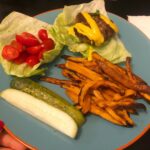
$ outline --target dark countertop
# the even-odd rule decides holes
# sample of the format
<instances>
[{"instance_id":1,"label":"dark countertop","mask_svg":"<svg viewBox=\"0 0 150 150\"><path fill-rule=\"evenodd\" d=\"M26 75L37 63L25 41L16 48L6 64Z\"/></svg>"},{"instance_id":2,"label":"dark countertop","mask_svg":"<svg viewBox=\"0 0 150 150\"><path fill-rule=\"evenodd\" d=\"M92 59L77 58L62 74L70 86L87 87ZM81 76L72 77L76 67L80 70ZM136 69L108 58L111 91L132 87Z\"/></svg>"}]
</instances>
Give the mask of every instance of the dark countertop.
<instances>
[{"instance_id":1,"label":"dark countertop","mask_svg":"<svg viewBox=\"0 0 150 150\"><path fill-rule=\"evenodd\" d=\"M35 15L42 12L49 10L55 9L57 8L61 8L65 5L78 4L84 2L89 2L90 0L49 0L0 0L0 20L3 18L12 11L18 11L24 13L28 15ZM106 10L114 13L125 18L126 18L126 15L150 15L150 10L149 5L150 7L150 1L148 0L105 0L106 2Z\"/></svg>"},{"instance_id":2,"label":"dark countertop","mask_svg":"<svg viewBox=\"0 0 150 150\"><path fill-rule=\"evenodd\" d=\"M7 15L11 12L13 11L17 11L33 16L40 13L50 10L58 8L62 8L65 5L78 4L84 2L89 2L90 0L45 0L0 0L0 21ZM114 13L124 18L126 18L127 15L150 15L150 0L106 0L106 10L110 12ZM150 131L149 131L136 142L127 148L125 149L128 150L149 150L150 144L149 143L150 135Z\"/></svg>"}]
</instances>

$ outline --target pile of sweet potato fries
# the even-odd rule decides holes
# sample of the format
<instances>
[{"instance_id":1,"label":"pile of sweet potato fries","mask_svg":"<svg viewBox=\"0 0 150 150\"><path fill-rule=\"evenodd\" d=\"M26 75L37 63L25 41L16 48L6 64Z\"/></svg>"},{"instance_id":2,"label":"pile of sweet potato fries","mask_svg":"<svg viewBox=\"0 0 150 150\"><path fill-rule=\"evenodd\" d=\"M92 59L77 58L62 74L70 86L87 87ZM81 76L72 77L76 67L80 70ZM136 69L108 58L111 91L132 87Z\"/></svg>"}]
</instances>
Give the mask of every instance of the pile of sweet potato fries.
<instances>
[{"instance_id":1,"label":"pile of sweet potato fries","mask_svg":"<svg viewBox=\"0 0 150 150\"><path fill-rule=\"evenodd\" d=\"M65 80L48 77L44 77L40 79L53 84L56 84L65 89L66 93L73 102L77 108L81 110L85 114L90 113L95 114L109 121L118 125L127 126L133 126L135 122L131 119L130 114L137 114L137 109L146 109L145 105L137 102L137 99L142 98L150 101L150 86L148 86L146 82L132 72L130 58L126 58L125 67L121 67L118 65L113 64L101 56L94 52L92 55L92 60L90 61L84 58L68 56L62 56L66 60L65 64L58 64L57 66L62 69L62 74L69 79Z\"/></svg>"}]
</instances>

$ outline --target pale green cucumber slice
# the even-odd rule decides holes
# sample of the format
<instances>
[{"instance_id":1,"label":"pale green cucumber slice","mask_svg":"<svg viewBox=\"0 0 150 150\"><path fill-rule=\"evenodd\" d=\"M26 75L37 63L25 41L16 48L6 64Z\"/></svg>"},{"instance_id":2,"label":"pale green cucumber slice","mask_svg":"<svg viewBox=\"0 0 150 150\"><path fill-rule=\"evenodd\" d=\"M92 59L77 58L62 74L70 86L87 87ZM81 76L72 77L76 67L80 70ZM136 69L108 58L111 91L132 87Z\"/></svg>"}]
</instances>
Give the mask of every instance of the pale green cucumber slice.
<instances>
[{"instance_id":1,"label":"pale green cucumber slice","mask_svg":"<svg viewBox=\"0 0 150 150\"><path fill-rule=\"evenodd\" d=\"M0 96L9 103L25 112L29 114L46 124L54 128L68 136L72 138L75 138L76 134L77 134L78 128L76 123L73 118L63 111L55 107L54 107L47 103L42 100L36 98L26 93L15 89L10 88L5 90L0 93Z\"/></svg>"}]
</instances>

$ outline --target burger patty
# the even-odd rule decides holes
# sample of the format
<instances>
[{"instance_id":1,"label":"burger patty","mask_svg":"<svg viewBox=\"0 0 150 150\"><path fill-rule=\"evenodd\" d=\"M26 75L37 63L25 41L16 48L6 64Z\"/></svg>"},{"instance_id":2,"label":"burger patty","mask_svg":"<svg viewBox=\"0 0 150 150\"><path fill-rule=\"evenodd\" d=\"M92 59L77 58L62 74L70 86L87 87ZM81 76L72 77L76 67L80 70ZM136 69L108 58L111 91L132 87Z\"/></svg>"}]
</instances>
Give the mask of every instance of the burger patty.
<instances>
[{"instance_id":1,"label":"burger patty","mask_svg":"<svg viewBox=\"0 0 150 150\"><path fill-rule=\"evenodd\" d=\"M100 16L93 13L90 13L91 17L94 19L97 24L100 31L102 33L104 37L104 42L111 38L115 33L115 31L106 23L100 18ZM80 34L82 33L77 33L79 32L74 28L75 34L79 37L82 42L84 42L88 43L92 45L95 45L94 41L91 41L90 38L89 40L87 36ZM88 23L81 13L79 13L76 17L76 23L83 23L85 25L90 27Z\"/></svg>"}]
</instances>

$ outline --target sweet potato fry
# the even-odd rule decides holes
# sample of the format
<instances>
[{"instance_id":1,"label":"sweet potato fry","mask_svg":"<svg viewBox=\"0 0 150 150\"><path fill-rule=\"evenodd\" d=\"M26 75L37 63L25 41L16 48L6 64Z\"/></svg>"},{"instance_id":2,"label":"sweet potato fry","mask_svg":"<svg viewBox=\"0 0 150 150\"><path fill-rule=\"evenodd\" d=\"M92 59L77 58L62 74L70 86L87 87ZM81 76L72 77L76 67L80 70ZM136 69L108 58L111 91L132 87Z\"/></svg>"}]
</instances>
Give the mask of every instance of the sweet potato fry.
<instances>
[{"instance_id":1,"label":"sweet potato fry","mask_svg":"<svg viewBox=\"0 0 150 150\"><path fill-rule=\"evenodd\" d=\"M114 119L108 112L101 108L100 108L97 106L93 104L91 106L90 112L101 117L106 120L118 125L121 125L122 127L123 124L117 120Z\"/></svg>"},{"instance_id":2,"label":"sweet potato fry","mask_svg":"<svg viewBox=\"0 0 150 150\"><path fill-rule=\"evenodd\" d=\"M131 89L127 89L126 88L124 97L135 97L136 95L136 91Z\"/></svg>"},{"instance_id":3,"label":"sweet potato fry","mask_svg":"<svg viewBox=\"0 0 150 150\"><path fill-rule=\"evenodd\" d=\"M102 87L110 88L111 89L116 92L123 94L124 92L125 91L118 86L112 82L105 80L97 80L99 81L95 82L95 85L94 83L92 87L90 88L95 89Z\"/></svg>"},{"instance_id":4,"label":"sweet potato fry","mask_svg":"<svg viewBox=\"0 0 150 150\"><path fill-rule=\"evenodd\" d=\"M150 94L146 93L140 92L140 94L142 97L150 102Z\"/></svg>"},{"instance_id":5,"label":"sweet potato fry","mask_svg":"<svg viewBox=\"0 0 150 150\"><path fill-rule=\"evenodd\" d=\"M124 114L125 121L126 120L130 126L134 126L135 125L134 121L130 118L126 110L125 109L121 112Z\"/></svg>"},{"instance_id":6,"label":"sweet potato fry","mask_svg":"<svg viewBox=\"0 0 150 150\"><path fill-rule=\"evenodd\" d=\"M107 100L108 101L112 101L112 97L113 98L110 94L109 96L109 90L114 91L111 89L107 89L103 88L105 89L101 89L101 93L104 98L102 98L106 101ZM115 91L115 93L116 93L116 92ZM107 101L107 103L108 103L108 102Z\"/></svg>"},{"instance_id":7,"label":"sweet potato fry","mask_svg":"<svg viewBox=\"0 0 150 150\"><path fill-rule=\"evenodd\" d=\"M133 83L137 83L137 81L135 77L132 72L131 65L131 59L132 58L128 57L126 59L126 71L128 76L130 80L132 80Z\"/></svg>"},{"instance_id":8,"label":"sweet potato fry","mask_svg":"<svg viewBox=\"0 0 150 150\"><path fill-rule=\"evenodd\" d=\"M72 71L68 69L63 69L62 72L63 75L71 80L75 81L73 80L78 81L83 81L88 79L84 76L76 72Z\"/></svg>"},{"instance_id":9,"label":"sweet potato fry","mask_svg":"<svg viewBox=\"0 0 150 150\"><path fill-rule=\"evenodd\" d=\"M90 99L91 99L89 95L86 95L83 102L82 106L82 110L83 114L87 114L89 112L91 104L90 105L91 101Z\"/></svg>"},{"instance_id":10,"label":"sweet potato fry","mask_svg":"<svg viewBox=\"0 0 150 150\"><path fill-rule=\"evenodd\" d=\"M130 81L131 79L133 83L142 84L148 84L146 82L132 72L131 61L131 57L127 57L126 60L126 72L128 76L130 79Z\"/></svg>"},{"instance_id":11,"label":"sweet potato fry","mask_svg":"<svg viewBox=\"0 0 150 150\"><path fill-rule=\"evenodd\" d=\"M105 108L105 109L112 117L123 125L126 126L127 125L126 120L125 120L118 115L114 110L108 107Z\"/></svg>"},{"instance_id":12,"label":"sweet potato fry","mask_svg":"<svg viewBox=\"0 0 150 150\"><path fill-rule=\"evenodd\" d=\"M103 99L105 100L100 100L95 97L92 97L92 98L99 107L103 108L108 107L114 109L120 109L127 108L128 109L129 108L140 107L138 106L142 107L140 103L137 103L135 102L131 99L129 99L121 101L112 101L110 100L112 99L108 100Z\"/></svg>"},{"instance_id":13,"label":"sweet potato fry","mask_svg":"<svg viewBox=\"0 0 150 150\"><path fill-rule=\"evenodd\" d=\"M127 113L131 114L138 115L138 113L136 109L134 108L128 108L126 109Z\"/></svg>"},{"instance_id":14,"label":"sweet potato fry","mask_svg":"<svg viewBox=\"0 0 150 150\"><path fill-rule=\"evenodd\" d=\"M140 103L123 103L123 105L120 104L120 105L116 107L115 105L115 107L119 109L127 109L125 110L130 109L144 109L142 110L146 111L146 108L144 104Z\"/></svg>"},{"instance_id":15,"label":"sweet potato fry","mask_svg":"<svg viewBox=\"0 0 150 150\"><path fill-rule=\"evenodd\" d=\"M84 66L91 69L91 70L98 65L97 64L95 61L84 61L83 64Z\"/></svg>"},{"instance_id":16,"label":"sweet potato fry","mask_svg":"<svg viewBox=\"0 0 150 150\"><path fill-rule=\"evenodd\" d=\"M119 94L121 96L120 94L115 92L111 89L107 88L108 89L104 89L101 91L105 93L109 96L107 97L110 97L112 101L115 94Z\"/></svg>"},{"instance_id":17,"label":"sweet potato fry","mask_svg":"<svg viewBox=\"0 0 150 150\"><path fill-rule=\"evenodd\" d=\"M134 126L134 122L133 121L129 116L126 110L124 109L120 110L116 110L116 113L120 116L125 120L126 120L127 125L132 126Z\"/></svg>"},{"instance_id":18,"label":"sweet potato fry","mask_svg":"<svg viewBox=\"0 0 150 150\"><path fill-rule=\"evenodd\" d=\"M93 95L94 93L95 99L98 101L102 101L106 99L104 97L100 90L93 90Z\"/></svg>"},{"instance_id":19,"label":"sweet potato fry","mask_svg":"<svg viewBox=\"0 0 150 150\"><path fill-rule=\"evenodd\" d=\"M125 98L130 97L135 97L136 95L136 91L130 89L126 89L125 92L125 94L123 95L118 94L120 93L115 93L113 97L114 102L115 101L118 101Z\"/></svg>"},{"instance_id":20,"label":"sweet potato fry","mask_svg":"<svg viewBox=\"0 0 150 150\"><path fill-rule=\"evenodd\" d=\"M124 71L123 70L122 68L121 70L119 66L118 68L118 66L111 63L107 60L103 58L99 55L95 53L92 54L93 58L94 58L98 60L98 63L103 71L103 72L109 76L114 80L118 82L127 88L129 88L137 91L146 93L150 93L150 86L149 86L145 84L144 83L146 82L141 82L144 84L135 83L137 84L133 83L133 81L132 80L127 77L129 76L126 76Z\"/></svg>"},{"instance_id":21,"label":"sweet potato fry","mask_svg":"<svg viewBox=\"0 0 150 150\"><path fill-rule=\"evenodd\" d=\"M84 61L88 61L84 58L79 57L75 57L66 55L62 55L62 59L63 58L67 60L72 61L78 63L84 63Z\"/></svg>"},{"instance_id":22,"label":"sweet potato fry","mask_svg":"<svg viewBox=\"0 0 150 150\"><path fill-rule=\"evenodd\" d=\"M118 65L113 64L101 56L94 52L92 55L93 60L89 61L84 58L68 56L63 56L67 61L63 64L56 65L62 69L62 75L68 78L67 80L64 80L52 78L41 78L41 80L55 84L60 86L65 89L68 96L73 102L76 107L84 114L91 113L99 116L115 124L123 126L129 126L127 125L133 126L135 125L132 119L130 118L130 114L138 114L138 109L142 109L147 110L144 104L138 102L136 99L143 98L150 101L150 86L142 79L133 73L131 65L131 59L129 58L126 59L126 67L124 68Z\"/></svg>"},{"instance_id":23,"label":"sweet potato fry","mask_svg":"<svg viewBox=\"0 0 150 150\"><path fill-rule=\"evenodd\" d=\"M50 77L42 77L41 80L47 82L55 84L62 86L65 84L66 85L73 85L78 86L78 83L70 81L71 80L62 80Z\"/></svg>"},{"instance_id":24,"label":"sweet potato fry","mask_svg":"<svg viewBox=\"0 0 150 150\"><path fill-rule=\"evenodd\" d=\"M83 85L83 88L82 86L79 94L79 101L80 105L82 105L84 100L84 98L88 92L89 90L97 81L89 81Z\"/></svg>"},{"instance_id":25,"label":"sweet potato fry","mask_svg":"<svg viewBox=\"0 0 150 150\"><path fill-rule=\"evenodd\" d=\"M107 107L107 102L106 104L105 100L101 100L94 96L93 95L92 100L98 107L103 108Z\"/></svg>"},{"instance_id":26,"label":"sweet potato fry","mask_svg":"<svg viewBox=\"0 0 150 150\"><path fill-rule=\"evenodd\" d=\"M67 61L65 65L66 67L67 68L81 74L87 78L93 80L102 80L103 78L101 75L93 71L92 71L89 69L80 64L75 63L70 61Z\"/></svg>"},{"instance_id":27,"label":"sweet potato fry","mask_svg":"<svg viewBox=\"0 0 150 150\"><path fill-rule=\"evenodd\" d=\"M62 85L62 89L63 88L72 92L79 96L80 90L82 90L78 87L73 85Z\"/></svg>"},{"instance_id":28,"label":"sweet potato fry","mask_svg":"<svg viewBox=\"0 0 150 150\"><path fill-rule=\"evenodd\" d=\"M66 69L66 68L65 64L59 64L55 65L55 66L62 69Z\"/></svg>"},{"instance_id":29,"label":"sweet potato fry","mask_svg":"<svg viewBox=\"0 0 150 150\"><path fill-rule=\"evenodd\" d=\"M65 91L67 96L72 100L74 104L78 104L78 95L71 91L67 90Z\"/></svg>"},{"instance_id":30,"label":"sweet potato fry","mask_svg":"<svg viewBox=\"0 0 150 150\"><path fill-rule=\"evenodd\" d=\"M99 55L95 52L93 52L92 55L93 59L98 62L102 62L106 64L111 68L114 68L115 70L123 75L127 75L127 71L123 68L118 65L116 65L107 60L101 56ZM146 82L141 78L133 73L133 77L134 75L135 77L138 82L138 83L142 84L146 84Z\"/></svg>"},{"instance_id":31,"label":"sweet potato fry","mask_svg":"<svg viewBox=\"0 0 150 150\"><path fill-rule=\"evenodd\" d=\"M143 84L134 84L130 79L123 75L118 73L115 69L111 68L110 68L103 63L101 63L101 66L104 72L108 75L114 80L120 83L126 87L127 88L132 89L137 91L146 93L150 93L150 86Z\"/></svg>"},{"instance_id":32,"label":"sweet potato fry","mask_svg":"<svg viewBox=\"0 0 150 150\"><path fill-rule=\"evenodd\" d=\"M81 81L82 78L80 78L72 71L67 69L63 69L62 71L62 75L65 76L65 77L71 79L69 80L77 81Z\"/></svg>"},{"instance_id":33,"label":"sweet potato fry","mask_svg":"<svg viewBox=\"0 0 150 150\"><path fill-rule=\"evenodd\" d=\"M95 52L93 52L92 55L93 61L94 59L97 63L98 65L99 63L99 67L102 69L100 64L102 63L106 64L109 68L113 68L117 71L116 72L120 73L124 75L126 75L126 71L121 68L120 66L113 64L101 56Z\"/></svg>"}]
</instances>

